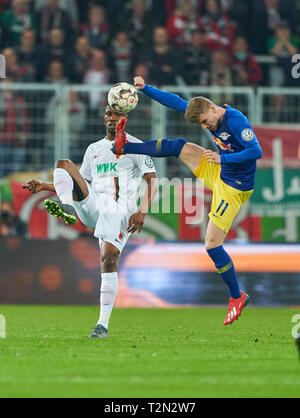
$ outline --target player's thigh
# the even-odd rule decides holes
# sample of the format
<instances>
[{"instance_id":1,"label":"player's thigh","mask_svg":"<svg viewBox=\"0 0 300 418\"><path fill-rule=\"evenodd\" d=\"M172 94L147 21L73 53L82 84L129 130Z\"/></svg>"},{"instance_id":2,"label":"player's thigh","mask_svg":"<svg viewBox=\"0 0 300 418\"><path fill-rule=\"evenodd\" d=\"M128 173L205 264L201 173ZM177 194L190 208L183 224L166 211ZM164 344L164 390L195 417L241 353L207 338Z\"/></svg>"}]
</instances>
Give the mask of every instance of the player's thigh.
<instances>
[{"instance_id":1,"label":"player's thigh","mask_svg":"<svg viewBox=\"0 0 300 418\"><path fill-rule=\"evenodd\" d=\"M81 175L77 167L72 161L68 160L59 160L56 165L57 168L61 168L66 170L74 180L74 192L73 194L74 200L79 201L86 199L88 197L89 193L86 181Z\"/></svg>"},{"instance_id":2,"label":"player's thigh","mask_svg":"<svg viewBox=\"0 0 300 418\"><path fill-rule=\"evenodd\" d=\"M78 216L83 224L88 227L94 229L97 224L99 216L98 203L98 198L96 194L90 185L86 183L88 190L88 196L85 200L74 201L74 207L76 211Z\"/></svg>"},{"instance_id":3,"label":"player's thigh","mask_svg":"<svg viewBox=\"0 0 300 418\"><path fill-rule=\"evenodd\" d=\"M120 254L120 252L118 248L113 244L109 242L103 241L101 241L100 248L100 258L102 273L108 273L117 271Z\"/></svg>"},{"instance_id":4,"label":"player's thigh","mask_svg":"<svg viewBox=\"0 0 300 418\"><path fill-rule=\"evenodd\" d=\"M191 143L186 143L183 148L179 156L179 159L194 173L199 166L203 153L205 149L195 144Z\"/></svg>"},{"instance_id":5,"label":"player's thigh","mask_svg":"<svg viewBox=\"0 0 300 418\"><path fill-rule=\"evenodd\" d=\"M209 217L213 224L225 233L225 237L230 229L234 220L236 217L242 205L241 192L238 190L233 188L226 184L220 179L216 181L213 193L213 197L211 211ZM211 233L208 237L211 238Z\"/></svg>"}]
</instances>

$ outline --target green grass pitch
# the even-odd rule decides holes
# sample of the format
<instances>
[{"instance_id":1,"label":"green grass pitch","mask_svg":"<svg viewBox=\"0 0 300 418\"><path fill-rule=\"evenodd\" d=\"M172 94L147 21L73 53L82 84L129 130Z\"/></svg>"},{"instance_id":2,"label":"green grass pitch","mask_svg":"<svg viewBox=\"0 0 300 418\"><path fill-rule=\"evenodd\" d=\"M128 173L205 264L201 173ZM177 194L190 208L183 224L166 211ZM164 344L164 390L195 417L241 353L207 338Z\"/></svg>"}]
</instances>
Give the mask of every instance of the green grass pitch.
<instances>
[{"instance_id":1,"label":"green grass pitch","mask_svg":"<svg viewBox=\"0 0 300 418\"><path fill-rule=\"evenodd\" d=\"M291 321L293 316L300 313L300 309L265 309L247 308L238 322L227 328L223 326L227 308L202 308L167 310L141 309L120 309L113 312L110 327L110 337L106 340L91 340L87 338L98 317L98 309L91 307L7 306L0 305L0 313L7 318L7 339L0 339L0 397L98 397L102 398L117 397L129 398L136 397L197 397L300 397L300 367L296 348L291 334L293 325Z\"/></svg>"}]
</instances>

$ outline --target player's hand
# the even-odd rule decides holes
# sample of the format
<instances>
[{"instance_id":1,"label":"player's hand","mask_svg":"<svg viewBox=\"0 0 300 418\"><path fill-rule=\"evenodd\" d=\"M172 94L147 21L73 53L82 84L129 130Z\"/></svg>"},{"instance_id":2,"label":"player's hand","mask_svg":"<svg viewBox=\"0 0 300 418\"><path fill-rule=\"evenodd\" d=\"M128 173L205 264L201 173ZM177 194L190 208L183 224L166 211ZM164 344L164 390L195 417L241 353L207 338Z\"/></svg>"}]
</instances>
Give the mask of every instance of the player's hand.
<instances>
[{"instance_id":1,"label":"player's hand","mask_svg":"<svg viewBox=\"0 0 300 418\"><path fill-rule=\"evenodd\" d=\"M139 211L135 213L130 217L128 226L127 231L131 233L138 231L138 233L140 233L143 227L145 220L146 214L143 213Z\"/></svg>"},{"instance_id":2,"label":"player's hand","mask_svg":"<svg viewBox=\"0 0 300 418\"><path fill-rule=\"evenodd\" d=\"M212 163L221 164L221 156L216 152L214 152L210 150L206 150L203 154L204 158L209 162Z\"/></svg>"},{"instance_id":3,"label":"player's hand","mask_svg":"<svg viewBox=\"0 0 300 418\"><path fill-rule=\"evenodd\" d=\"M134 76L134 84L136 88L136 89L141 90L145 87L145 83L144 79L140 76L136 76L135 78Z\"/></svg>"},{"instance_id":4,"label":"player's hand","mask_svg":"<svg viewBox=\"0 0 300 418\"><path fill-rule=\"evenodd\" d=\"M38 180L32 180L22 186L23 189L27 189L30 193L35 194L40 192L45 189L43 187L43 182L42 182Z\"/></svg>"}]
</instances>

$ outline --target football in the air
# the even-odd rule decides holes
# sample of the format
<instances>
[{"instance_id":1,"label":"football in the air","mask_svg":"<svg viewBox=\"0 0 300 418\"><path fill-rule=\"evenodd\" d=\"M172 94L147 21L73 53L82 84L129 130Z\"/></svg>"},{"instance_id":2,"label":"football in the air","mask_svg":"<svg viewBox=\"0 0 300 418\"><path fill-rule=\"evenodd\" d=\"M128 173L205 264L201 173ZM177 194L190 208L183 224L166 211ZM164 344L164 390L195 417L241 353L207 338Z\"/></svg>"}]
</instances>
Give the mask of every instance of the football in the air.
<instances>
[{"instance_id":1,"label":"football in the air","mask_svg":"<svg viewBox=\"0 0 300 418\"><path fill-rule=\"evenodd\" d=\"M118 112L128 113L136 107L138 103L138 95L137 91L134 86L124 82L113 85L108 94L108 100L109 106L113 109Z\"/></svg>"}]
</instances>

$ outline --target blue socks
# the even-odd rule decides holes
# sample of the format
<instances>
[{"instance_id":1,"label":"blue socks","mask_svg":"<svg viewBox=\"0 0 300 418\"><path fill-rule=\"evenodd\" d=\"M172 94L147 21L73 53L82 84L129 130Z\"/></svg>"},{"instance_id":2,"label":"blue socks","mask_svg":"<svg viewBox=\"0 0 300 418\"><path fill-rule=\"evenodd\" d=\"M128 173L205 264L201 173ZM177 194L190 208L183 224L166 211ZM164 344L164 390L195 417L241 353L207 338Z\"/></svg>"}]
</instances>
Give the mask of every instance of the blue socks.
<instances>
[{"instance_id":1,"label":"blue socks","mask_svg":"<svg viewBox=\"0 0 300 418\"><path fill-rule=\"evenodd\" d=\"M219 246L219 247L208 250L207 251L209 255L214 262L219 274L220 274L224 281L227 285L229 289L230 296L235 299L240 299L241 295L240 289L235 270L233 263L228 253L224 250L223 246Z\"/></svg>"},{"instance_id":2,"label":"blue socks","mask_svg":"<svg viewBox=\"0 0 300 418\"><path fill-rule=\"evenodd\" d=\"M186 143L185 139L180 138L175 140L164 139L147 141L143 143L135 143L131 142L124 145L123 150L125 154L137 154L148 155L154 157L164 157L173 156L178 158L183 148Z\"/></svg>"}]
</instances>

